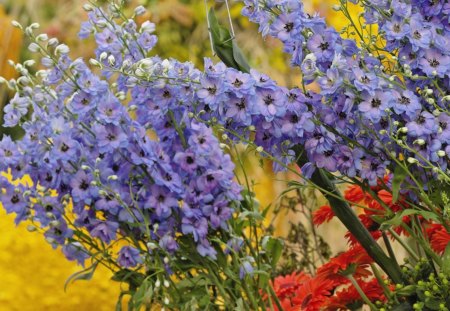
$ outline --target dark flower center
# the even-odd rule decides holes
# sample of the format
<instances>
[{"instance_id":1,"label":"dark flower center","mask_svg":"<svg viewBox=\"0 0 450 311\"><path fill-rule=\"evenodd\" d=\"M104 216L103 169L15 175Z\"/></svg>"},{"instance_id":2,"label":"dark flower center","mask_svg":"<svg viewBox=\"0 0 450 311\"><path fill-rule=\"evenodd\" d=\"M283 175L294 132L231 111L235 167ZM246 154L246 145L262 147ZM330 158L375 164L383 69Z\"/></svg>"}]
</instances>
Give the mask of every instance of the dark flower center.
<instances>
[{"instance_id":1,"label":"dark flower center","mask_svg":"<svg viewBox=\"0 0 450 311\"><path fill-rule=\"evenodd\" d=\"M237 88L238 88L243 85L243 82L240 80L236 78L234 82L232 84Z\"/></svg>"},{"instance_id":2,"label":"dark flower center","mask_svg":"<svg viewBox=\"0 0 450 311\"><path fill-rule=\"evenodd\" d=\"M82 181L79 187L81 190L87 190L89 186L89 184L86 180L82 180Z\"/></svg>"},{"instance_id":3,"label":"dark flower center","mask_svg":"<svg viewBox=\"0 0 450 311\"><path fill-rule=\"evenodd\" d=\"M394 32L399 33L401 29L400 25L398 24L394 24L393 28Z\"/></svg>"},{"instance_id":4,"label":"dark flower center","mask_svg":"<svg viewBox=\"0 0 450 311\"><path fill-rule=\"evenodd\" d=\"M157 198L158 202L161 203L165 201L165 196L161 195L160 194Z\"/></svg>"},{"instance_id":5,"label":"dark flower center","mask_svg":"<svg viewBox=\"0 0 450 311\"><path fill-rule=\"evenodd\" d=\"M421 124L425 123L426 120L424 116L420 115L417 119L417 121L415 121L419 124Z\"/></svg>"},{"instance_id":6,"label":"dark flower center","mask_svg":"<svg viewBox=\"0 0 450 311\"><path fill-rule=\"evenodd\" d=\"M429 59L431 60L428 60L430 66L434 68L440 65L440 62L438 60L434 59Z\"/></svg>"},{"instance_id":7,"label":"dark flower center","mask_svg":"<svg viewBox=\"0 0 450 311\"><path fill-rule=\"evenodd\" d=\"M328 150L323 153L326 157L330 157L333 153L333 150Z\"/></svg>"},{"instance_id":8,"label":"dark flower center","mask_svg":"<svg viewBox=\"0 0 450 311\"><path fill-rule=\"evenodd\" d=\"M171 95L169 91L167 90L166 89L163 93L163 97L166 98L171 98Z\"/></svg>"},{"instance_id":9,"label":"dark flower center","mask_svg":"<svg viewBox=\"0 0 450 311\"><path fill-rule=\"evenodd\" d=\"M62 152L66 152L70 149L69 146L64 143L60 146L62 147L60 148Z\"/></svg>"},{"instance_id":10,"label":"dark flower center","mask_svg":"<svg viewBox=\"0 0 450 311\"><path fill-rule=\"evenodd\" d=\"M290 118L290 122L294 124L298 123L299 119L297 115L295 114L293 114Z\"/></svg>"},{"instance_id":11,"label":"dark flower center","mask_svg":"<svg viewBox=\"0 0 450 311\"><path fill-rule=\"evenodd\" d=\"M186 159L186 162L189 164L193 164L194 163L194 159L190 156L189 155Z\"/></svg>"},{"instance_id":12,"label":"dark flower center","mask_svg":"<svg viewBox=\"0 0 450 311\"><path fill-rule=\"evenodd\" d=\"M361 76L361 82L365 84L369 83L370 81L370 80L367 76L363 76L362 78Z\"/></svg>"},{"instance_id":13,"label":"dark flower center","mask_svg":"<svg viewBox=\"0 0 450 311\"><path fill-rule=\"evenodd\" d=\"M341 111L338 115L341 120L346 118L347 116L347 114L346 113Z\"/></svg>"},{"instance_id":14,"label":"dark flower center","mask_svg":"<svg viewBox=\"0 0 450 311\"><path fill-rule=\"evenodd\" d=\"M115 135L110 133L110 134L107 135L107 139L110 141L112 141L116 139L116 136Z\"/></svg>"},{"instance_id":15,"label":"dark flower center","mask_svg":"<svg viewBox=\"0 0 450 311\"><path fill-rule=\"evenodd\" d=\"M405 105L411 104L410 103L410 99L404 96L401 96L400 100L399 98L399 103Z\"/></svg>"},{"instance_id":16,"label":"dark flower center","mask_svg":"<svg viewBox=\"0 0 450 311\"><path fill-rule=\"evenodd\" d=\"M275 101L273 97L272 99L272 97L270 94L268 95L264 98L264 103L268 106L272 104L273 104L274 100Z\"/></svg>"},{"instance_id":17,"label":"dark flower center","mask_svg":"<svg viewBox=\"0 0 450 311\"><path fill-rule=\"evenodd\" d=\"M371 105L374 108L378 108L382 104L380 99L376 98L374 98L373 100L372 98Z\"/></svg>"},{"instance_id":18,"label":"dark flower center","mask_svg":"<svg viewBox=\"0 0 450 311\"><path fill-rule=\"evenodd\" d=\"M440 122L439 121L439 126L443 129L441 130L445 130L446 129L448 124L446 123L448 122L442 122L444 121Z\"/></svg>"},{"instance_id":19,"label":"dark flower center","mask_svg":"<svg viewBox=\"0 0 450 311\"><path fill-rule=\"evenodd\" d=\"M244 110L246 106L245 101L244 99L241 99L241 101L236 103L236 107L237 106L239 110Z\"/></svg>"},{"instance_id":20,"label":"dark flower center","mask_svg":"<svg viewBox=\"0 0 450 311\"><path fill-rule=\"evenodd\" d=\"M209 182L211 182L215 180L214 176L210 174L209 173L206 177L206 180Z\"/></svg>"},{"instance_id":21,"label":"dark flower center","mask_svg":"<svg viewBox=\"0 0 450 311\"><path fill-rule=\"evenodd\" d=\"M206 141L204 137L200 137L198 140L199 143L202 144L206 142L204 141Z\"/></svg>"},{"instance_id":22,"label":"dark flower center","mask_svg":"<svg viewBox=\"0 0 450 311\"><path fill-rule=\"evenodd\" d=\"M11 203L15 204L19 202L20 200L18 195L16 193L13 197L12 195L11 202Z\"/></svg>"},{"instance_id":23,"label":"dark flower center","mask_svg":"<svg viewBox=\"0 0 450 311\"><path fill-rule=\"evenodd\" d=\"M419 31L415 30L417 31L414 31L413 36L413 38L418 40L421 39L422 36Z\"/></svg>"},{"instance_id":24,"label":"dark flower center","mask_svg":"<svg viewBox=\"0 0 450 311\"><path fill-rule=\"evenodd\" d=\"M207 90L211 95L214 95L216 93L217 89L214 85L213 87L208 87Z\"/></svg>"},{"instance_id":25,"label":"dark flower center","mask_svg":"<svg viewBox=\"0 0 450 311\"><path fill-rule=\"evenodd\" d=\"M329 47L329 43L327 42L322 42L319 46L319 48L323 51L327 50Z\"/></svg>"},{"instance_id":26,"label":"dark flower center","mask_svg":"<svg viewBox=\"0 0 450 311\"><path fill-rule=\"evenodd\" d=\"M286 32L288 32L292 31L293 27L294 29L294 24L292 22L288 22L290 23L285 24L284 28Z\"/></svg>"},{"instance_id":27,"label":"dark flower center","mask_svg":"<svg viewBox=\"0 0 450 311\"><path fill-rule=\"evenodd\" d=\"M7 148L4 152L5 156L9 157L13 155L13 153L9 150Z\"/></svg>"},{"instance_id":28,"label":"dark flower center","mask_svg":"<svg viewBox=\"0 0 450 311\"><path fill-rule=\"evenodd\" d=\"M291 102L295 101L296 100L298 96L297 95L293 93L288 93L290 94L286 97L288 97L288 101Z\"/></svg>"}]
</instances>

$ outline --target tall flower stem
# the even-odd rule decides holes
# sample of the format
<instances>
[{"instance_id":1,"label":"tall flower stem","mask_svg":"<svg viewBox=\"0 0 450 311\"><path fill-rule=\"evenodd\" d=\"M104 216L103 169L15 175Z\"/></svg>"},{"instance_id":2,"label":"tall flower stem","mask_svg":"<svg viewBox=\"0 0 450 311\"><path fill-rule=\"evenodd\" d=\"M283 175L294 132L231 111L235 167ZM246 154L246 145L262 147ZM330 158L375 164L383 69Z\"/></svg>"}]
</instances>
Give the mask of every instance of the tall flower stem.
<instances>
[{"instance_id":1,"label":"tall flower stem","mask_svg":"<svg viewBox=\"0 0 450 311\"><path fill-rule=\"evenodd\" d=\"M395 260L387 256L382 249L373 238L369 232L360 221L357 216L343 197L340 192L325 173L322 169L316 169L310 179L312 183L323 189L322 193L329 202L332 209L335 215L358 241L367 252L388 276L396 283L403 283L402 274L400 268ZM301 168L308 160L304 151L300 147L296 150L297 159L297 163Z\"/></svg>"}]
</instances>

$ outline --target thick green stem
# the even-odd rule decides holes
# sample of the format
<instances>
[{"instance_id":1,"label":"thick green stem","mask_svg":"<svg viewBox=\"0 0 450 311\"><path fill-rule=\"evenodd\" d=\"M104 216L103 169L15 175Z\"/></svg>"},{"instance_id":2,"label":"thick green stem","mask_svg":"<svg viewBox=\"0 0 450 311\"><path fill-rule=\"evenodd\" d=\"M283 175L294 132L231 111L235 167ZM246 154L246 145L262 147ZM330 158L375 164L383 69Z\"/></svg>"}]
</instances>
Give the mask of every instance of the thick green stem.
<instances>
[{"instance_id":1,"label":"thick green stem","mask_svg":"<svg viewBox=\"0 0 450 311\"><path fill-rule=\"evenodd\" d=\"M358 241L368 254L395 283L403 283L403 279L401 270L396 261L388 257L374 239L369 232L363 225L348 203L342 196L339 191L324 172L320 169L316 169L310 178L311 182L318 186L325 191L322 192L329 203L335 215ZM298 157L297 163L301 168L307 161L305 153L300 150L296 150Z\"/></svg>"}]
</instances>

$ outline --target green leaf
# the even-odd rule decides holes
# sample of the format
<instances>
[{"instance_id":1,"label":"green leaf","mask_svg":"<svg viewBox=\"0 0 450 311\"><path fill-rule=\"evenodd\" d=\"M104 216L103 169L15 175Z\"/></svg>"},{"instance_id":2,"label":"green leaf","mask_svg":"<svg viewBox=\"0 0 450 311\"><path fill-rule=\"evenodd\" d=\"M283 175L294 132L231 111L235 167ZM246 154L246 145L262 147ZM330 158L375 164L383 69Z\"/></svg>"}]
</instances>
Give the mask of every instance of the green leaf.
<instances>
[{"instance_id":1,"label":"green leaf","mask_svg":"<svg viewBox=\"0 0 450 311\"><path fill-rule=\"evenodd\" d=\"M71 275L66 281L64 285L64 290L65 292L69 284L74 282L78 280L91 280L96 269L99 263L98 261L95 261L92 265L87 268L77 272Z\"/></svg>"},{"instance_id":2,"label":"green leaf","mask_svg":"<svg viewBox=\"0 0 450 311\"><path fill-rule=\"evenodd\" d=\"M416 210L412 209L407 209L400 212L402 213L397 214L391 219L382 223L380 226L380 230L386 230L392 226L396 226L400 225L403 221L403 217L405 216L414 215L420 215L426 219L427 220L433 220L438 221L438 217L435 213L427 211Z\"/></svg>"},{"instance_id":3,"label":"green leaf","mask_svg":"<svg viewBox=\"0 0 450 311\"><path fill-rule=\"evenodd\" d=\"M228 29L219 24L215 14L213 8L211 8L208 13L208 18L212 42L213 47L214 51L221 60L228 66L244 72L249 73L250 67L241 50L237 45Z\"/></svg>"},{"instance_id":4,"label":"green leaf","mask_svg":"<svg viewBox=\"0 0 450 311\"><path fill-rule=\"evenodd\" d=\"M397 165L395 168L392 183L392 192L393 198L392 202L394 203L397 202L401 185L405 179L407 174L407 171L401 165Z\"/></svg>"},{"instance_id":5,"label":"green leaf","mask_svg":"<svg viewBox=\"0 0 450 311\"><path fill-rule=\"evenodd\" d=\"M446 247L445 251L442 258L442 268L441 270L445 275L450 276L450 243L448 243Z\"/></svg>"},{"instance_id":6,"label":"green leaf","mask_svg":"<svg viewBox=\"0 0 450 311\"><path fill-rule=\"evenodd\" d=\"M283 248L283 244L280 239L273 238L271 237L267 243L266 246L266 250L269 255L271 259L271 263L272 267L276 267L276 265L278 262L281 256Z\"/></svg>"},{"instance_id":7,"label":"green leaf","mask_svg":"<svg viewBox=\"0 0 450 311\"><path fill-rule=\"evenodd\" d=\"M113 275L111 279L118 282L122 282L127 283L129 284L131 288L136 288L140 286L144 279L143 275L137 272L128 269L124 269L117 272Z\"/></svg>"},{"instance_id":8,"label":"green leaf","mask_svg":"<svg viewBox=\"0 0 450 311\"><path fill-rule=\"evenodd\" d=\"M246 310L244 306L242 298L239 298L236 302L236 308L235 306L234 311L244 311Z\"/></svg>"}]
</instances>

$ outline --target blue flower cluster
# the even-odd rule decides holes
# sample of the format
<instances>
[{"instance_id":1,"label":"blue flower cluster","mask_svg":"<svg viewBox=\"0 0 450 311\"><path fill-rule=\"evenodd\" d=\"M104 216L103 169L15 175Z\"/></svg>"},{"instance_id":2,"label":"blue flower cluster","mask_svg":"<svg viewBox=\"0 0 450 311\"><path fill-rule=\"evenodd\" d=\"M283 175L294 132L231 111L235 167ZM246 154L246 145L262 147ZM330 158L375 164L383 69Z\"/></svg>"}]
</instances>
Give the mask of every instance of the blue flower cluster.
<instances>
[{"instance_id":1,"label":"blue flower cluster","mask_svg":"<svg viewBox=\"0 0 450 311\"><path fill-rule=\"evenodd\" d=\"M321 87L319 93L310 95L309 111L313 112L316 126L311 137L304 144L311 162L306 168L319 167L351 177L358 176L373 184L386 173L386 168L392 168L393 160L402 155L412 164L416 165L417 176L424 182L436 175L422 174L421 168L446 175L450 152L449 76L450 72L449 23L449 5L443 1L383 1L361 2L365 7L365 16L367 20L380 26L382 38L387 41L384 47L377 46L379 40L373 40L366 28L357 29L361 37L361 49L353 40L342 39L335 29L328 27L320 17L306 14L299 1L268 1L246 0L243 14L258 24L263 35L270 35L282 41L286 51L292 55L292 65L301 67L304 84L315 82ZM365 37L373 42L364 42Z\"/></svg>"},{"instance_id":2,"label":"blue flower cluster","mask_svg":"<svg viewBox=\"0 0 450 311\"><path fill-rule=\"evenodd\" d=\"M8 126L21 125L26 135L18 142L5 135L0 142L0 172L9 170L14 179L30 175L33 185L13 185L4 178L0 180L0 199L7 212L17 214L16 222L31 220L43 231L46 238L54 247L61 245L67 258L83 263L90 253L101 251L103 245L126 239L132 246L122 247L116 261L125 268L136 266L153 253L158 245L163 255L176 253L180 238L193 240L200 255L215 258L216 251L210 242L210 236L219 228L225 228L232 214L234 202L240 199L240 187L234 180L234 166L229 155L225 154L211 129L203 124L187 118L187 106L179 105L188 93L182 86L166 86L156 83L145 86L135 85L131 89L132 98L128 107L123 105L124 93L117 89L129 89L131 81L120 78L116 85L112 82L114 70L143 59L156 39L147 23L138 28L131 20L123 29L113 22L102 10L92 9L89 25L105 25L95 34L100 60L107 53L106 62L110 67L109 71L105 70L103 78L93 73L81 59L71 60L68 55L68 48L51 39L39 48L46 55L41 61L49 69L39 72L40 80L28 74L25 66L17 65L30 82L18 87L18 91L8 107L5 118ZM97 240L89 244L80 235L84 230ZM126 31L138 37L122 42ZM178 73L187 67L180 67L172 69ZM82 33L90 27L84 23Z\"/></svg>"}]
</instances>

